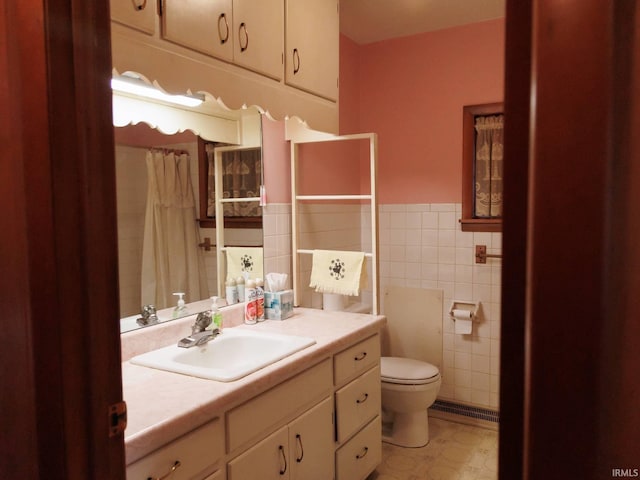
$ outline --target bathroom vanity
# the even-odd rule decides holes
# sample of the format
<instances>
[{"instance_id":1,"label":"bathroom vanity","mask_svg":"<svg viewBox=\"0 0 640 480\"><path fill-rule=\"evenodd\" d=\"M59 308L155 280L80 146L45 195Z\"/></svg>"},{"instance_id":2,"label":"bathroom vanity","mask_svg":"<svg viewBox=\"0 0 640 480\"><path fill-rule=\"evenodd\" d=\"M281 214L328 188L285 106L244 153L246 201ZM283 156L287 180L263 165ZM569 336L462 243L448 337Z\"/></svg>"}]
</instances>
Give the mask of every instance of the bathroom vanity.
<instances>
[{"instance_id":1,"label":"bathroom vanity","mask_svg":"<svg viewBox=\"0 0 640 480\"><path fill-rule=\"evenodd\" d=\"M128 480L141 480L162 478L174 469L171 479L241 480L254 479L322 479L353 480L366 478L381 461L380 383L380 330L385 322L385 317L301 308L295 310L294 316L284 321L267 321L253 326L241 325L236 328L312 337L316 340L315 344L233 382L217 382L135 365L128 361L131 354L123 335L123 377L124 397L128 407L129 424L125 433ZM151 350L172 342L175 329L188 333L189 318L161 333L148 332ZM144 330L136 334L139 342Z\"/></svg>"}]
</instances>

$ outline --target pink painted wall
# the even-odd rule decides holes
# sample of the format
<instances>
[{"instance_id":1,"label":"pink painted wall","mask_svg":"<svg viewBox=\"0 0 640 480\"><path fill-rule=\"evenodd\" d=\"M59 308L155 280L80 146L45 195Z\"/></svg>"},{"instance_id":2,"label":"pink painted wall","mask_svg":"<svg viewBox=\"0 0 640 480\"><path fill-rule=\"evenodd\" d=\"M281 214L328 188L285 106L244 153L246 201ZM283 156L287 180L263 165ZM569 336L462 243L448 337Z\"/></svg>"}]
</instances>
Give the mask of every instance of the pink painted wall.
<instances>
[{"instance_id":1,"label":"pink painted wall","mask_svg":"<svg viewBox=\"0 0 640 480\"><path fill-rule=\"evenodd\" d=\"M376 132L378 136L378 190L380 203L457 203L461 202L462 109L464 105L502 101L504 68L504 19L499 19L360 46L342 35L340 45L340 134ZM328 145L303 147L299 187L302 194L368 193L368 147L350 142L347 146ZM284 124L264 119L265 168L268 202L290 202L289 150L283 140Z\"/></svg>"},{"instance_id":2,"label":"pink painted wall","mask_svg":"<svg viewBox=\"0 0 640 480\"><path fill-rule=\"evenodd\" d=\"M285 140L285 122L282 120L278 121L272 120L264 115L262 117L262 145L264 172L267 199L267 203L291 203L290 172L290 157L289 144Z\"/></svg>"},{"instance_id":3,"label":"pink painted wall","mask_svg":"<svg viewBox=\"0 0 640 480\"><path fill-rule=\"evenodd\" d=\"M377 132L379 141L379 176L378 187L380 203L449 203L461 201L462 107L466 105L502 101L504 68L504 18L470 25L359 46L347 38L341 38L340 103L340 133Z\"/></svg>"}]
</instances>

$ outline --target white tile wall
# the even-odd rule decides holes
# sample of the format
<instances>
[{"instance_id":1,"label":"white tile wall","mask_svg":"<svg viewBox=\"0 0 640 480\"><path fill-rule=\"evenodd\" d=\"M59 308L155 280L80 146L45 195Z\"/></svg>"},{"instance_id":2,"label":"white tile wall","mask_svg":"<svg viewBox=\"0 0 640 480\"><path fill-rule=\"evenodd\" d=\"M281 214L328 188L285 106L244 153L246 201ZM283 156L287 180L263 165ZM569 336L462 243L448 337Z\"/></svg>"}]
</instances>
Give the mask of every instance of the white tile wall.
<instances>
[{"instance_id":1,"label":"white tile wall","mask_svg":"<svg viewBox=\"0 0 640 480\"><path fill-rule=\"evenodd\" d=\"M442 289L444 293L443 318L443 381L439 396L444 399L498 409L499 374L500 304L500 282L501 260L489 259L486 265L475 264L475 245L486 244L489 253L501 254L501 233L462 232L458 222L461 211L461 204L395 204L380 206L380 283L381 293L388 286L404 286ZM453 321L447 316L452 299L480 301L481 305L480 322L476 324L472 335L455 335Z\"/></svg>"},{"instance_id":2,"label":"white tile wall","mask_svg":"<svg viewBox=\"0 0 640 480\"><path fill-rule=\"evenodd\" d=\"M291 288L291 266L292 262L291 251L291 204L269 204L263 208L264 265L265 275L271 272L278 273L286 273L289 277L287 288Z\"/></svg>"}]
</instances>

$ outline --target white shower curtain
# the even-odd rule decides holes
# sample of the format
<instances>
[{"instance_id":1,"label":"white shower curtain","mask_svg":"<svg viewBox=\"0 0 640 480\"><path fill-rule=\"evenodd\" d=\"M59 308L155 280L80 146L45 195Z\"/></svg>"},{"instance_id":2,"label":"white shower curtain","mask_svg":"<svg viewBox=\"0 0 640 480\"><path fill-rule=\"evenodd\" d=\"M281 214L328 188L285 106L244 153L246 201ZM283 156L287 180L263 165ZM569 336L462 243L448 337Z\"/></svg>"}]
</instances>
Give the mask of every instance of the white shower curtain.
<instances>
[{"instance_id":1,"label":"white shower curtain","mask_svg":"<svg viewBox=\"0 0 640 480\"><path fill-rule=\"evenodd\" d=\"M154 149L147 152L146 158L148 178L148 188L142 260L142 305L153 304L159 309L168 307L176 304L177 297L173 296L173 292L185 292L185 298L187 302L208 298L207 278L201 253L198 247L199 239L193 189L191 183L188 153L178 151Z\"/></svg>"}]
</instances>

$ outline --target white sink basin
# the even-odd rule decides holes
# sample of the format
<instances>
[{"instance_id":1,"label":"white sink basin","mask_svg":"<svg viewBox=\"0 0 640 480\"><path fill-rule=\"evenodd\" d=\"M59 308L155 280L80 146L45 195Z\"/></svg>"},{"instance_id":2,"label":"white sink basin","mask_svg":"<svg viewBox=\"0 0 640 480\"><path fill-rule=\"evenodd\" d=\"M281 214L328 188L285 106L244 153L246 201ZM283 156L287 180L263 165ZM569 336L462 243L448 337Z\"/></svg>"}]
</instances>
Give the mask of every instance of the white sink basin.
<instances>
[{"instance_id":1,"label":"white sink basin","mask_svg":"<svg viewBox=\"0 0 640 480\"><path fill-rule=\"evenodd\" d=\"M205 345L183 348L173 345L145 353L132 358L131 363L144 366L197 377L225 382L234 381L316 343L313 338L272 333L239 328L229 328Z\"/></svg>"}]
</instances>

